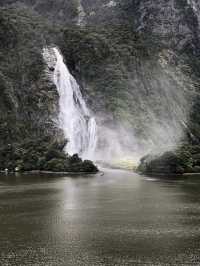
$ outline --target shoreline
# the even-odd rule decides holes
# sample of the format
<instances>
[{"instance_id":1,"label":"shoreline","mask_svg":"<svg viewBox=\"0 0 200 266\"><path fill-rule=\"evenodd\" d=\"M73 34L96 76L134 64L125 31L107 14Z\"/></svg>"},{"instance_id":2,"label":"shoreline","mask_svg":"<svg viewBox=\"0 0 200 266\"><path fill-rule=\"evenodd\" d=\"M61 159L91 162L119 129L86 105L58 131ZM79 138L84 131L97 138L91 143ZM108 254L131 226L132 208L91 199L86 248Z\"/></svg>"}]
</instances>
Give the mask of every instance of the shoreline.
<instances>
[{"instance_id":1,"label":"shoreline","mask_svg":"<svg viewBox=\"0 0 200 266\"><path fill-rule=\"evenodd\" d=\"M176 173L178 174L172 173L143 173L139 172L138 174L140 175L160 177L187 177L188 175L193 176L200 175L200 173L186 173L180 174Z\"/></svg>"},{"instance_id":2,"label":"shoreline","mask_svg":"<svg viewBox=\"0 0 200 266\"><path fill-rule=\"evenodd\" d=\"M101 172L100 171L94 172L62 172L46 171L36 170L32 170L30 171L6 171L8 172L4 171L0 171L0 173L13 174L52 174L61 175L65 174L70 175L68 174L73 175L78 175L82 174L87 175L97 174Z\"/></svg>"}]
</instances>

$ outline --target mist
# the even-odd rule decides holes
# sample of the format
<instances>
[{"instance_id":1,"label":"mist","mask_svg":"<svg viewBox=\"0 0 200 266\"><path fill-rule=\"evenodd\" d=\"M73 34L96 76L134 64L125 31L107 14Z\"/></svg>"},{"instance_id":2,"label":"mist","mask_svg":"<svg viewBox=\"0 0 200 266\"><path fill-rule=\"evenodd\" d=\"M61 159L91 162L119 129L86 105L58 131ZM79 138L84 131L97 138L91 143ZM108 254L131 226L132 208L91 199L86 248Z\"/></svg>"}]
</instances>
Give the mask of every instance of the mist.
<instances>
[{"instance_id":1,"label":"mist","mask_svg":"<svg viewBox=\"0 0 200 266\"><path fill-rule=\"evenodd\" d=\"M177 66L173 62L173 55L168 51L164 51L159 56L158 60L154 66L152 61L141 62L139 70L136 67L131 74L131 78L129 82L131 85L129 91L130 99L125 99L131 108L127 109L127 117L131 116L131 120L119 119L111 122L107 122L102 115L100 119L98 124L99 142L94 159L112 162L112 161L130 158L137 164L142 156L149 154L161 154L166 151L173 151L179 146L189 129L187 125L193 101L194 93L194 83L186 71L187 67L180 62Z\"/></svg>"}]
</instances>

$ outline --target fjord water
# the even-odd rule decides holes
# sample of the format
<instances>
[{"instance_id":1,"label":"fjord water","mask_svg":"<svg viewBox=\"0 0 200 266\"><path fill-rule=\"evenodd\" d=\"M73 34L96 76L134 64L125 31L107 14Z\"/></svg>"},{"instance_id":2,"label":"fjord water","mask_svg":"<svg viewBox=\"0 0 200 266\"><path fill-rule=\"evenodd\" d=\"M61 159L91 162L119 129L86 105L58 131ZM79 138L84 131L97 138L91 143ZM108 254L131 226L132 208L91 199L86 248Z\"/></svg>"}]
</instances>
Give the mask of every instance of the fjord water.
<instances>
[{"instance_id":1,"label":"fjord water","mask_svg":"<svg viewBox=\"0 0 200 266\"><path fill-rule=\"evenodd\" d=\"M22 266L33 265L51 265L55 266L60 265L84 266L115 265L200 265L200 181L199 176L182 179L156 179L139 176L132 172L117 170L105 170L103 174L83 176L63 176L26 174L8 175L0 175L0 265L18 265Z\"/></svg>"}]
</instances>

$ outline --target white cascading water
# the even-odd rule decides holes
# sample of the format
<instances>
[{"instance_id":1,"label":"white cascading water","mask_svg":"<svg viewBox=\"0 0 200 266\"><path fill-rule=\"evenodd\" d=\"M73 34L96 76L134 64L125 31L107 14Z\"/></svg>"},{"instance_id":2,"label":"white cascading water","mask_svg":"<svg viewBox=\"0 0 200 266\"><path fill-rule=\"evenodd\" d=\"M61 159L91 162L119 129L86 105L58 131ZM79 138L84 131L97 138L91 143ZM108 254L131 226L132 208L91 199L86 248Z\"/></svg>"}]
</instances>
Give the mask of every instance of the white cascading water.
<instances>
[{"instance_id":1,"label":"white cascading water","mask_svg":"<svg viewBox=\"0 0 200 266\"><path fill-rule=\"evenodd\" d=\"M56 61L54 73L53 80L57 88L59 95L59 107L60 111L59 116L59 126L63 129L65 136L69 141L66 147L66 152L71 155L75 154L77 153L85 159L93 159L97 143L97 125L94 117L92 117L90 112L86 105L86 104L81 93L80 88L73 76L70 73L67 67L64 62L63 57L57 48L52 48L55 55Z\"/></svg>"}]
</instances>

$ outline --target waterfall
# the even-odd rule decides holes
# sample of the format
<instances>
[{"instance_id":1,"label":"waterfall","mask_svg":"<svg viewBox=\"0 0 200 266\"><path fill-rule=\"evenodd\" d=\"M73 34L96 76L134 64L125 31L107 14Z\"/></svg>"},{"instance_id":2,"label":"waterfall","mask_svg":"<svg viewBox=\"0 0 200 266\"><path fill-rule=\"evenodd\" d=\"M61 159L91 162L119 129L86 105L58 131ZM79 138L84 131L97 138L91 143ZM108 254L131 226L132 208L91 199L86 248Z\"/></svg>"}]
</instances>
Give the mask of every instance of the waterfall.
<instances>
[{"instance_id":1,"label":"waterfall","mask_svg":"<svg viewBox=\"0 0 200 266\"><path fill-rule=\"evenodd\" d=\"M77 153L84 158L93 159L97 143L97 125L95 119L91 114L87 107L80 90L80 88L73 76L70 73L67 67L64 62L63 57L57 48L53 48L56 60L54 69L53 80L59 94L59 125L64 132L65 136L69 141L66 147L66 152L71 155Z\"/></svg>"},{"instance_id":2,"label":"waterfall","mask_svg":"<svg viewBox=\"0 0 200 266\"><path fill-rule=\"evenodd\" d=\"M85 24L85 20L86 14L84 10L84 8L82 4L82 0L79 0L78 3L78 14L79 12L78 17L77 25L80 26L84 26Z\"/></svg>"}]
</instances>

